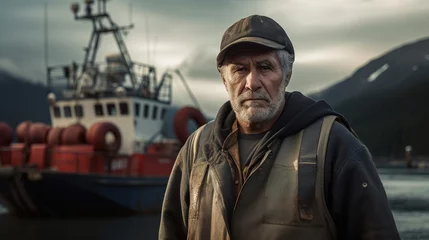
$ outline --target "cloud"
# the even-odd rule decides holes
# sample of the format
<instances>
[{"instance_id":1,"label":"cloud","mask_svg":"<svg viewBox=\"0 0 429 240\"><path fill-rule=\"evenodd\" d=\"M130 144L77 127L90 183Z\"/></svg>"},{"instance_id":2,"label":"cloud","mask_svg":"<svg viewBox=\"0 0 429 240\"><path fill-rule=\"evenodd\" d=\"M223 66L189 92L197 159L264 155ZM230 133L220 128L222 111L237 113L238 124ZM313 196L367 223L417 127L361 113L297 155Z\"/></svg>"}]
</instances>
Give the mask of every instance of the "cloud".
<instances>
[{"instance_id":1,"label":"cloud","mask_svg":"<svg viewBox=\"0 0 429 240\"><path fill-rule=\"evenodd\" d=\"M29 73L24 70L19 68L16 64L9 59L7 58L0 58L0 71L5 71L18 77L23 78L25 79L26 77Z\"/></svg>"},{"instance_id":2,"label":"cloud","mask_svg":"<svg viewBox=\"0 0 429 240\"><path fill-rule=\"evenodd\" d=\"M218 51L220 40L225 29L238 19L253 14L264 14L272 17L286 29L294 44L296 52L296 63L290 88L306 92L325 87L344 78L369 60L396 46L426 36L426 23L429 22L429 1L421 0L329 0L325 1L313 0L274 0L266 1L222 0L218 1L204 0L147 0L143 1L112 1L107 4L114 20L120 25L126 25L132 20L136 27L124 38L131 56L137 62L148 62L162 69L179 66L190 80L212 81L210 87L218 86L223 89L215 65L215 58ZM49 15L49 65L68 64L73 60L81 62L83 58L83 47L88 43L91 24L74 20L68 2L51 0L36 0L23 3L19 1L6 1L0 10L0 23L8 23L2 25L2 36L0 40L0 58L7 59L29 78L44 81L45 77L43 25L44 1L48 2ZM103 37L97 57L102 61L105 55L117 51L117 47L110 37ZM129 6L132 2L131 17ZM208 91L203 88L198 91Z\"/></svg>"},{"instance_id":3,"label":"cloud","mask_svg":"<svg viewBox=\"0 0 429 240\"><path fill-rule=\"evenodd\" d=\"M219 82L201 80L193 79L188 79L187 82L190 88L202 109L204 113L212 117L216 116L218 110L222 104L228 101L228 95L225 89L224 85ZM190 97L184 88L183 84L179 84L180 81L174 81L173 92L173 103L179 105L189 105L194 106L194 105Z\"/></svg>"},{"instance_id":4,"label":"cloud","mask_svg":"<svg viewBox=\"0 0 429 240\"><path fill-rule=\"evenodd\" d=\"M295 65L300 64L304 66L313 65L318 65L328 67L331 65L335 64L336 67L341 66L341 67L350 68L356 67L356 65L361 64L368 59L368 55L372 54L372 52L369 53L361 49L356 48L355 46L351 45L343 44L345 45L334 45L327 47L322 47L301 52L296 58Z\"/></svg>"},{"instance_id":5,"label":"cloud","mask_svg":"<svg viewBox=\"0 0 429 240\"><path fill-rule=\"evenodd\" d=\"M319 91L337 82L338 81L337 76L346 76L350 74L349 68L344 67L339 64L337 65L329 64L331 65L315 64L300 64L298 63L294 65L293 70L292 77L289 85L287 89L289 91L300 91L304 93L310 93L314 92Z\"/></svg>"},{"instance_id":6,"label":"cloud","mask_svg":"<svg viewBox=\"0 0 429 240\"><path fill-rule=\"evenodd\" d=\"M6 71L7 71L11 73L18 74L20 69L9 59L5 58L0 58L0 69Z\"/></svg>"},{"instance_id":7,"label":"cloud","mask_svg":"<svg viewBox=\"0 0 429 240\"><path fill-rule=\"evenodd\" d=\"M410 16L418 12L426 12L429 7L429 2L422 0L351 0L347 1L339 0L320 1L316 0L272 0L269 4L265 4L261 0L260 11L272 16L276 19L279 19L280 23L287 24L289 28L299 32L307 32L319 29L323 31L327 29L340 29L349 26L372 23L389 19L393 19L400 16Z\"/></svg>"},{"instance_id":8,"label":"cloud","mask_svg":"<svg viewBox=\"0 0 429 240\"><path fill-rule=\"evenodd\" d=\"M229 22L228 18L240 12L235 1L223 0L214 2L206 0L199 1L187 0L174 1L170 0L149 0L144 2L138 1L127 2L115 1L109 2L108 7L113 18L119 25L126 25L132 20L136 27L124 38L131 56L135 61L147 62L163 68L179 65L185 58L199 47L215 44L219 41L223 29L222 22ZM44 1L36 0L24 4L14 1L8 1L0 10L0 22L9 23L2 29L3 33L0 39L0 56L8 58L19 64L19 68L27 68L35 72L28 77L44 79ZM68 4L62 1L48 1L48 43L49 65L60 64L69 64L72 60L82 62L84 53L83 49L87 44L90 36L91 26L90 22L75 21ZM116 44L109 35L101 38L101 46L97 55L102 60L105 55L118 50ZM133 3L130 17L129 2ZM81 14L84 9L81 4Z\"/></svg>"},{"instance_id":9,"label":"cloud","mask_svg":"<svg viewBox=\"0 0 429 240\"><path fill-rule=\"evenodd\" d=\"M405 43L428 36L426 31L422 31L429 20L427 13L429 9L429 2L420 0L409 0L403 1L391 0L363 1L353 0L345 2L339 0L321 1L301 0L278 1L272 0L269 5L264 1L257 2L259 5L256 13L265 14L272 17L286 29L294 44L296 53L296 61L294 69L294 79L299 78L292 82L290 87L304 92L309 92L322 89L345 78L352 73L359 67L382 54ZM193 77L212 79L219 79L216 69L212 67L217 51L213 53L201 49L191 55L186 60L187 73Z\"/></svg>"},{"instance_id":10,"label":"cloud","mask_svg":"<svg viewBox=\"0 0 429 240\"><path fill-rule=\"evenodd\" d=\"M218 70L217 72L216 63L217 49L200 48L188 56L179 66L183 73L189 77L197 79L203 79L207 80L220 81L220 76Z\"/></svg>"}]
</instances>

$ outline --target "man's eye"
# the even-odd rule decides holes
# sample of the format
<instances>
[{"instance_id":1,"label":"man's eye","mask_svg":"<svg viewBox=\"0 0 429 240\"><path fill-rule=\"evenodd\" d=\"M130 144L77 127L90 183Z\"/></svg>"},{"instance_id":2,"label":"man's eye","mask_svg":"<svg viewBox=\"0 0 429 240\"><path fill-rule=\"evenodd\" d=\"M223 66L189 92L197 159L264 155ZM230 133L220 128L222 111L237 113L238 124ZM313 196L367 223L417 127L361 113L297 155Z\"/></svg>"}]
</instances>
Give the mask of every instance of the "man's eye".
<instances>
[{"instance_id":1,"label":"man's eye","mask_svg":"<svg viewBox=\"0 0 429 240\"><path fill-rule=\"evenodd\" d=\"M237 67L235 70L235 72L242 72L246 69L243 67Z\"/></svg>"},{"instance_id":2,"label":"man's eye","mask_svg":"<svg viewBox=\"0 0 429 240\"><path fill-rule=\"evenodd\" d=\"M262 65L261 68L263 70L271 70L271 67L268 65Z\"/></svg>"}]
</instances>

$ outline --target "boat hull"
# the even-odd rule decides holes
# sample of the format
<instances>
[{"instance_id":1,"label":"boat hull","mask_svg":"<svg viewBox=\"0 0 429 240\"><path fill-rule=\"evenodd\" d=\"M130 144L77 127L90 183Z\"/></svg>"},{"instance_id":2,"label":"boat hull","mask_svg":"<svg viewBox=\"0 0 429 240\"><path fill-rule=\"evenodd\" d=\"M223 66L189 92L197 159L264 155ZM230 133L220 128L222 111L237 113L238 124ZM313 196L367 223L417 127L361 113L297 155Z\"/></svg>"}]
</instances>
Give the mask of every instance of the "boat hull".
<instances>
[{"instance_id":1,"label":"boat hull","mask_svg":"<svg viewBox=\"0 0 429 240\"><path fill-rule=\"evenodd\" d=\"M113 216L139 214L159 214L161 210L164 194L169 177L147 177L113 176L97 174L89 174L63 173L52 171L37 171L29 169L17 168L2 168L0 172L0 194L2 202L10 212L20 216L52 216L56 217L73 216Z\"/></svg>"}]
</instances>

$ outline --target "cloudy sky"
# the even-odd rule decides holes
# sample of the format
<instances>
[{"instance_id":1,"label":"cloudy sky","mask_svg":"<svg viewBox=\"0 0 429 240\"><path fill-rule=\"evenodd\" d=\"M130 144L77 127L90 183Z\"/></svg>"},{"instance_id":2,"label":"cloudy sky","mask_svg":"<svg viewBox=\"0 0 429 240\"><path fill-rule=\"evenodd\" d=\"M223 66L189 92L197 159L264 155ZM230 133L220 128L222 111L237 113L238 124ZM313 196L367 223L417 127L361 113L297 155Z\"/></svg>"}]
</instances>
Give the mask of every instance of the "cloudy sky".
<instances>
[{"instance_id":1,"label":"cloudy sky","mask_svg":"<svg viewBox=\"0 0 429 240\"><path fill-rule=\"evenodd\" d=\"M207 114L214 114L219 106L228 98L215 67L215 59L223 32L235 21L252 14L262 14L272 17L284 27L294 44L296 53L296 61L289 90L297 90L307 93L322 89L345 78L360 66L389 50L409 42L429 36L429 0L233 0L142 0L136 1L114 0L109 2L108 7L114 20L122 26L132 21L136 26L125 38L131 56L135 61L151 63L163 70L168 67L180 67ZM48 65L69 64L72 60L83 62L83 47L87 44L91 27L89 22L74 21L70 8L71 1L59 0L18 0L12 1L0 0L0 68L39 82L45 82L44 41L44 3L48 6ZM110 35L102 39L102 46L98 55L99 60L109 53L118 51ZM184 96L184 87L177 78L175 89L176 102L191 103L188 97Z\"/></svg>"}]
</instances>

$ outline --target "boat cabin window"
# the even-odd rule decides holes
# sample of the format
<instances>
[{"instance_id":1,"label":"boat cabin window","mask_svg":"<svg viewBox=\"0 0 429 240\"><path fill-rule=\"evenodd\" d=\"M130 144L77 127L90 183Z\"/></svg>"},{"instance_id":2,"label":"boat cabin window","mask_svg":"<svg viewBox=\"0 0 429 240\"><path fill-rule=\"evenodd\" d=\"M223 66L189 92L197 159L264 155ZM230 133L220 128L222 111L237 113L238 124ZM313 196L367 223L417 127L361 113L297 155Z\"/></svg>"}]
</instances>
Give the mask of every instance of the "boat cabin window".
<instances>
[{"instance_id":1,"label":"boat cabin window","mask_svg":"<svg viewBox=\"0 0 429 240\"><path fill-rule=\"evenodd\" d=\"M104 115L103 108L102 104L97 103L97 104L94 105L94 111L96 116L102 116Z\"/></svg>"},{"instance_id":2,"label":"boat cabin window","mask_svg":"<svg viewBox=\"0 0 429 240\"><path fill-rule=\"evenodd\" d=\"M82 105L79 104L74 106L75 114L77 117L83 117L84 113L83 114L83 109Z\"/></svg>"},{"instance_id":3,"label":"boat cabin window","mask_svg":"<svg viewBox=\"0 0 429 240\"><path fill-rule=\"evenodd\" d=\"M166 110L166 108L162 108L161 113L161 119L163 120L165 116Z\"/></svg>"},{"instance_id":4,"label":"boat cabin window","mask_svg":"<svg viewBox=\"0 0 429 240\"><path fill-rule=\"evenodd\" d=\"M140 113L140 103L135 103L134 106L134 110L136 118L137 117L139 117Z\"/></svg>"},{"instance_id":5,"label":"boat cabin window","mask_svg":"<svg viewBox=\"0 0 429 240\"><path fill-rule=\"evenodd\" d=\"M58 106L54 106L53 109L53 113L55 118L60 118L61 116L60 108Z\"/></svg>"},{"instance_id":6,"label":"boat cabin window","mask_svg":"<svg viewBox=\"0 0 429 240\"><path fill-rule=\"evenodd\" d=\"M116 115L116 107L114 103L108 103L107 106L107 111L109 116L113 116Z\"/></svg>"},{"instance_id":7,"label":"boat cabin window","mask_svg":"<svg viewBox=\"0 0 429 240\"><path fill-rule=\"evenodd\" d=\"M129 113L129 107L127 102L120 102L119 105L120 114L123 115L128 115Z\"/></svg>"},{"instance_id":8,"label":"boat cabin window","mask_svg":"<svg viewBox=\"0 0 429 240\"><path fill-rule=\"evenodd\" d=\"M153 108L152 117L153 120L156 120L158 111L158 106L154 106Z\"/></svg>"},{"instance_id":9,"label":"boat cabin window","mask_svg":"<svg viewBox=\"0 0 429 240\"><path fill-rule=\"evenodd\" d=\"M144 106L144 112L143 116L144 118L148 118L149 112L149 107L146 103Z\"/></svg>"},{"instance_id":10,"label":"boat cabin window","mask_svg":"<svg viewBox=\"0 0 429 240\"><path fill-rule=\"evenodd\" d=\"M63 110L64 108L64 115L67 119L68 118L72 117L71 108L70 106L64 106Z\"/></svg>"}]
</instances>

